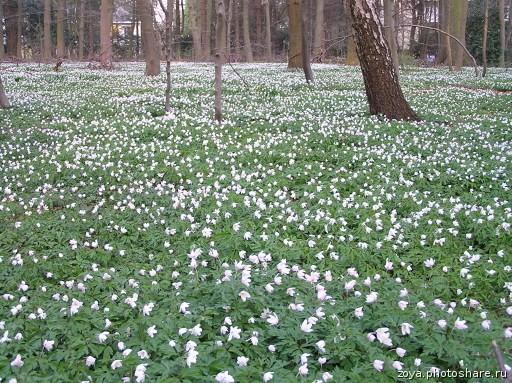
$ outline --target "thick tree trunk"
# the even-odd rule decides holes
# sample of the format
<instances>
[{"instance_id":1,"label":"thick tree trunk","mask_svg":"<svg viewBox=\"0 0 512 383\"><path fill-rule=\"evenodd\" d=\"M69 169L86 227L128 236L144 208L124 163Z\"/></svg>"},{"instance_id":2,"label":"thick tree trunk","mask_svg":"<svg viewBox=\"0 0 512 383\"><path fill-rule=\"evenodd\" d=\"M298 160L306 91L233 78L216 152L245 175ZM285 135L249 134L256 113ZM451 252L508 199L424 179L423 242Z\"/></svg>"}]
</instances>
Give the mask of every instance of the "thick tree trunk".
<instances>
[{"instance_id":1,"label":"thick tree trunk","mask_svg":"<svg viewBox=\"0 0 512 383\"><path fill-rule=\"evenodd\" d=\"M504 68L505 66L505 59L506 43L506 39L505 16L505 1L503 0L498 0L499 15L500 31L500 50L499 63L500 67Z\"/></svg>"},{"instance_id":2,"label":"thick tree trunk","mask_svg":"<svg viewBox=\"0 0 512 383\"><path fill-rule=\"evenodd\" d=\"M113 0L101 0L100 31L100 60L102 68L111 69L112 67L112 32L113 10Z\"/></svg>"},{"instance_id":3,"label":"thick tree trunk","mask_svg":"<svg viewBox=\"0 0 512 383\"><path fill-rule=\"evenodd\" d=\"M22 46L23 24L23 4L22 0L17 0L17 53L17 57L21 59L23 55L22 54Z\"/></svg>"},{"instance_id":4,"label":"thick tree trunk","mask_svg":"<svg viewBox=\"0 0 512 383\"><path fill-rule=\"evenodd\" d=\"M226 56L230 61L231 51L231 28L233 12L233 6L234 0L227 0L228 2L227 12L226 19ZM224 6L226 6L225 3Z\"/></svg>"},{"instance_id":5,"label":"thick tree trunk","mask_svg":"<svg viewBox=\"0 0 512 383\"><path fill-rule=\"evenodd\" d=\"M482 77L485 77L487 72L487 52L488 30L488 0L485 0L484 5L484 20L483 35L482 50L482 54L483 68Z\"/></svg>"},{"instance_id":6,"label":"thick tree trunk","mask_svg":"<svg viewBox=\"0 0 512 383\"><path fill-rule=\"evenodd\" d=\"M303 68L302 51L303 47L302 47L301 8L301 0L288 0L288 13L289 25L288 29L289 39L289 49L288 68Z\"/></svg>"},{"instance_id":7,"label":"thick tree trunk","mask_svg":"<svg viewBox=\"0 0 512 383\"><path fill-rule=\"evenodd\" d=\"M154 10L152 0L138 0L139 11L142 27L142 41L146 65L145 75L149 76L155 76L160 74L160 40L154 25Z\"/></svg>"},{"instance_id":8,"label":"thick tree trunk","mask_svg":"<svg viewBox=\"0 0 512 383\"><path fill-rule=\"evenodd\" d=\"M265 54L267 62L272 60L272 51L271 28L271 20L270 7L269 0L262 0L262 4L264 9L265 19Z\"/></svg>"},{"instance_id":9,"label":"thick tree trunk","mask_svg":"<svg viewBox=\"0 0 512 383\"><path fill-rule=\"evenodd\" d=\"M322 56L324 47L324 12L325 4L324 0L317 0L316 5L315 24L315 28L313 48L313 56L316 61L321 61Z\"/></svg>"},{"instance_id":10,"label":"thick tree trunk","mask_svg":"<svg viewBox=\"0 0 512 383\"><path fill-rule=\"evenodd\" d=\"M65 13L66 7L65 0L58 0L57 4L57 25L56 29L57 33L57 58L64 58L66 54L65 49L64 25L65 21Z\"/></svg>"},{"instance_id":11,"label":"thick tree trunk","mask_svg":"<svg viewBox=\"0 0 512 383\"><path fill-rule=\"evenodd\" d=\"M84 56L84 46L85 24L85 1L87 0L78 0L79 2L78 6L79 12L79 16L78 39L78 58L79 60L83 60Z\"/></svg>"},{"instance_id":12,"label":"thick tree trunk","mask_svg":"<svg viewBox=\"0 0 512 383\"><path fill-rule=\"evenodd\" d=\"M466 26L468 10L468 0L450 0L452 7L451 13L453 29L452 33L465 45L465 40ZM454 64L455 70L461 70L464 62L464 52L463 48L457 45L452 45L452 53Z\"/></svg>"},{"instance_id":13,"label":"thick tree trunk","mask_svg":"<svg viewBox=\"0 0 512 383\"><path fill-rule=\"evenodd\" d=\"M10 104L5 92L1 77L0 78L0 108L6 108L10 107Z\"/></svg>"},{"instance_id":14,"label":"thick tree trunk","mask_svg":"<svg viewBox=\"0 0 512 383\"><path fill-rule=\"evenodd\" d=\"M181 30L181 21L180 2L181 1L177 0L175 2L175 24L174 31L175 51L175 56L178 61L181 57L181 46L180 42Z\"/></svg>"},{"instance_id":15,"label":"thick tree trunk","mask_svg":"<svg viewBox=\"0 0 512 383\"><path fill-rule=\"evenodd\" d=\"M243 31L244 49L244 53L246 62L253 62L253 55L250 36L249 8L249 0L242 0L242 11Z\"/></svg>"},{"instance_id":16,"label":"thick tree trunk","mask_svg":"<svg viewBox=\"0 0 512 383\"><path fill-rule=\"evenodd\" d=\"M216 41L215 64L215 118L218 122L222 122L222 67L224 62L226 41L226 34L225 30L226 22L224 0L217 0L217 7L216 11L217 15L216 24Z\"/></svg>"},{"instance_id":17,"label":"thick tree trunk","mask_svg":"<svg viewBox=\"0 0 512 383\"><path fill-rule=\"evenodd\" d=\"M4 8L5 14L5 31L7 35L7 56L14 57L17 55L17 44L18 40L17 35L18 30L17 27L17 5L16 1L11 0L5 2Z\"/></svg>"},{"instance_id":18,"label":"thick tree trunk","mask_svg":"<svg viewBox=\"0 0 512 383\"><path fill-rule=\"evenodd\" d=\"M201 60L201 30L199 21L200 21L198 9L198 0L188 0L187 2L189 13L189 26L192 37L193 43L193 54L194 60Z\"/></svg>"},{"instance_id":19,"label":"thick tree trunk","mask_svg":"<svg viewBox=\"0 0 512 383\"><path fill-rule=\"evenodd\" d=\"M3 22L4 16L3 12L4 0L0 0L0 59L1 61L4 57L4 39Z\"/></svg>"},{"instance_id":20,"label":"thick tree trunk","mask_svg":"<svg viewBox=\"0 0 512 383\"><path fill-rule=\"evenodd\" d=\"M385 35L391 51L391 55L394 67L395 67L395 72L399 75L399 67L398 52L395 35L395 21L393 13L394 13L394 0L384 0L384 15Z\"/></svg>"},{"instance_id":21,"label":"thick tree trunk","mask_svg":"<svg viewBox=\"0 0 512 383\"><path fill-rule=\"evenodd\" d=\"M374 0L351 0L350 4L353 26L355 33L356 47L363 75L371 115L383 115L390 119L407 120L417 120L418 118L405 99L399 84L399 80L392 62L389 46L384 36L383 28L375 8Z\"/></svg>"},{"instance_id":22,"label":"thick tree trunk","mask_svg":"<svg viewBox=\"0 0 512 383\"><path fill-rule=\"evenodd\" d=\"M43 47L44 45L43 53L43 57L45 61L49 61L52 56L52 52L51 29L51 0L44 0L44 26L43 31L44 37Z\"/></svg>"}]
</instances>

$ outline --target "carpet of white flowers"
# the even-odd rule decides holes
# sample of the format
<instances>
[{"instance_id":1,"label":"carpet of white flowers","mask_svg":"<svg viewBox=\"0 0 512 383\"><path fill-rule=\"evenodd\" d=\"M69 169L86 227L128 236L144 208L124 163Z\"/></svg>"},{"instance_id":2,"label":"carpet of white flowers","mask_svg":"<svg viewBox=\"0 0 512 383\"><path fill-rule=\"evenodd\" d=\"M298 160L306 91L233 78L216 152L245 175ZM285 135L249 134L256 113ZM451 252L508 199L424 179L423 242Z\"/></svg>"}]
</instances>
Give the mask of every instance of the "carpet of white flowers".
<instances>
[{"instance_id":1,"label":"carpet of white flowers","mask_svg":"<svg viewBox=\"0 0 512 383\"><path fill-rule=\"evenodd\" d=\"M512 93L512 72L493 70L485 81L474 79L470 70L455 74L443 69L406 69L402 74L404 93L424 120L418 123L393 123L369 117L359 68L315 66L316 84L308 88L301 73L287 71L284 65L237 65L249 88L228 66L225 70L225 123L213 123L213 66L204 64L173 64L172 115L163 113L164 76L145 79L143 64L123 64L117 72L85 70L85 64L66 64L58 74L45 65L10 66L2 75L14 108L0 112L0 382L395 382L401 372L499 369L490 344L494 339L506 354L512 347Z\"/></svg>"}]
</instances>

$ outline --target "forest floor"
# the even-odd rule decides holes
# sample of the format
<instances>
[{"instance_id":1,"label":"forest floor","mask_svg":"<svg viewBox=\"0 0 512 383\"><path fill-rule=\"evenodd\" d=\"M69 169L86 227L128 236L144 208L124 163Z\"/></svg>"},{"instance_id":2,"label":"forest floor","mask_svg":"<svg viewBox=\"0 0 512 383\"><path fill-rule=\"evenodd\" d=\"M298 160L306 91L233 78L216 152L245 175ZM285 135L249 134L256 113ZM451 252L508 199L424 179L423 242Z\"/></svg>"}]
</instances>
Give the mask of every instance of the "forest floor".
<instances>
[{"instance_id":1,"label":"forest floor","mask_svg":"<svg viewBox=\"0 0 512 383\"><path fill-rule=\"evenodd\" d=\"M126 64L116 72L87 71L82 64L66 64L59 74L44 66L19 65L1 73L14 108L0 112L0 380L24 382L143 382L241 382L388 382L426 379L427 372L476 370L494 373L498 368L490 343L495 339L503 351L512 349L512 168L512 73L493 69L485 80L473 78L471 69L455 74L443 69L405 69L401 76L405 94L424 121L418 123L386 122L368 115L360 69L332 66L315 66L316 84L308 88L301 73L287 71L284 65L236 65L250 87L246 87L229 67L225 70L225 123L213 123L213 68L209 65L173 64L172 115L163 115L164 76L145 79L142 64ZM459 381L499 381L467 378Z\"/></svg>"}]
</instances>

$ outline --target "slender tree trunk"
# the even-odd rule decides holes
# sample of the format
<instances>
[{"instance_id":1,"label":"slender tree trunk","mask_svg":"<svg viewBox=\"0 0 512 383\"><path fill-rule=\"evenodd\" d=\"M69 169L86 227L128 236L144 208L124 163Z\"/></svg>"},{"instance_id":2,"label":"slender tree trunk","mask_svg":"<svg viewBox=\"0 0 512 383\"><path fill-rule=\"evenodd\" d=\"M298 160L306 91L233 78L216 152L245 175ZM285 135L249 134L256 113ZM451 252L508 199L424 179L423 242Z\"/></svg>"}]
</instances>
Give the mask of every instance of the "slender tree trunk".
<instances>
[{"instance_id":1,"label":"slender tree trunk","mask_svg":"<svg viewBox=\"0 0 512 383\"><path fill-rule=\"evenodd\" d=\"M205 36L205 57L207 61L210 61L212 57L212 47L211 42L212 38L211 34L212 22L212 12L213 14L212 5L212 1L216 1L214 0L205 0L207 1L206 5L206 13Z\"/></svg>"},{"instance_id":2,"label":"slender tree trunk","mask_svg":"<svg viewBox=\"0 0 512 383\"><path fill-rule=\"evenodd\" d=\"M43 46L44 44L43 57L46 62L51 59L52 55L51 50L52 52L51 31L51 0L44 0L44 27L43 31L44 37L44 41Z\"/></svg>"},{"instance_id":3,"label":"slender tree trunk","mask_svg":"<svg viewBox=\"0 0 512 383\"><path fill-rule=\"evenodd\" d=\"M382 25L375 8L374 0L351 0L350 5L357 51L363 75L371 115L383 115L390 119L407 120L417 120L418 118L405 99L400 86L398 77L393 64L389 47L383 31Z\"/></svg>"},{"instance_id":4,"label":"slender tree trunk","mask_svg":"<svg viewBox=\"0 0 512 383\"><path fill-rule=\"evenodd\" d=\"M311 66L311 51L309 43L310 39L309 33L307 12L305 8L306 7L302 7L301 17L301 21L302 57L302 65L307 83L310 84L314 82L314 78Z\"/></svg>"},{"instance_id":5,"label":"slender tree trunk","mask_svg":"<svg viewBox=\"0 0 512 383\"><path fill-rule=\"evenodd\" d=\"M23 25L23 4L22 0L17 0L17 57L21 59L22 57L22 45Z\"/></svg>"},{"instance_id":6,"label":"slender tree trunk","mask_svg":"<svg viewBox=\"0 0 512 383\"><path fill-rule=\"evenodd\" d=\"M175 45L176 57L178 60L181 59L181 43L180 39L181 33L181 24L182 20L181 19L180 4L180 0L176 0L175 3L175 21L176 23L174 29L174 37Z\"/></svg>"},{"instance_id":7,"label":"slender tree trunk","mask_svg":"<svg viewBox=\"0 0 512 383\"><path fill-rule=\"evenodd\" d=\"M222 114L222 67L224 62L226 41L226 34L225 30L226 22L224 0L217 0L217 7L216 11L217 15L216 26L216 41L215 64L215 119L219 122L221 122L223 117Z\"/></svg>"},{"instance_id":8,"label":"slender tree trunk","mask_svg":"<svg viewBox=\"0 0 512 383\"><path fill-rule=\"evenodd\" d=\"M242 20L243 22L243 31L244 49L244 53L246 62L253 62L253 55L250 36L249 8L249 0L242 0L243 12Z\"/></svg>"},{"instance_id":9,"label":"slender tree trunk","mask_svg":"<svg viewBox=\"0 0 512 383\"><path fill-rule=\"evenodd\" d=\"M234 14L235 36L235 52L237 57L237 61L239 59L241 55L240 42L240 10L239 1L237 0L231 0L235 2L234 7Z\"/></svg>"},{"instance_id":10,"label":"slender tree trunk","mask_svg":"<svg viewBox=\"0 0 512 383\"><path fill-rule=\"evenodd\" d=\"M6 108L10 107L10 104L6 94L5 91L2 81L1 76L0 79L0 108Z\"/></svg>"},{"instance_id":11,"label":"slender tree trunk","mask_svg":"<svg viewBox=\"0 0 512 383\"><path fill-rule=\"evenodd\" d=\"M483 68L482 77L485 77L487 72L487 52L488 30L488 0L485 0L484 5L484 20L483 35L482 50L482 54Z\"/></svg>"},{"instance_id":12,"label":"slender tree trunk","mask_svg":"<svg viewBox=\"0 0 512 383\"><path fill-rule=\"evenodd\" d=\"M0 59L1 61L4 57L4 37L3 22L4 16L3 12L4 0L0 0Z\"/></svg>"},{"instance_id":13,"label":"slender tree trunk","mask_svg":"<svg viewBox=\"0 0 512 383\"><path fill-rule=\"evenodd\" d=\"M324 45L324 12L325 4L324 0L317 0L316 5L315 24L315 28L313 48L313 56L316 61L320 61L323 53Z\"/></svg>"},{"instance_id":14,"label":"slender tree trunk","mask_svg":"<svg viewBox=\"0 0 512 383\"><path fill-rule=\"evenodd\" d=\"M171 64L172 56L173 28L172 30L174 4L172 4L172 1L168 0L166 14L166 64L166 81L165 104L165 112L169 114L171 107L170 103L171 93Z\"/></svg>"},{"instance_id":15,"label":"slender tree trunk","mask_svg":"<svg viewBox=\"0 0 512 383\"><path fill-rule=\"evenodd\" d=\"M399 75L399 66L398 53L395 34L395 21L393 13L394 13L394 0L384 0L384 16L385 34L391 51L391 55L396 74Z\"/></svg>"},{"instance_id":16,"label":"slender tree trunk","mask_svg":"<svg viewBox=\"0 0 512 383\"><path fill-rule=\"evenodd\" d=\"M64 22L65 24L65 13L66 7L65 0L58 0L57 17L57 56L59 58L64 58L66 54L65 51Z\"/></svg>"},{"instance_id":17,"label":"slender tree trunk","mask_svg":"<svg viewBox=\"0 0 512 383\"><path fill-rule=\"evenodd\" d=\"M140 17L142 25L142 41L146 65L145 75L149 76L155 76L160 74L160 41L154 26L154 10L152 0L137 0L138 8L138 13Z\"/></svg>"},{"instance_id":18,"label":"slender tree trunk","mask_svg":"<svg viewBox=\"0 0 512 383\"><path fill-rule=\"evenodd\" d=\"M301 6L301 0L288 0L288 5L289 33L289 51L288 68L303 68L302 53L302 34L301 21L302 17Z\"/></svg>"},{"instance_id":19,"label":"slender tree trunk","mask_svg":"<svg viewBox=\"0 0 512 383\"><path fill-rule=\"evenodd\" d=\"M499 15L500 31L500 50L499 63L500 67L504 68L505 66L505 59L506 43L506 39L505 16L505 1L503 0L498 0Z\"/></svg>"},{"instance_id":20,"label":"slender tree trunk","mask_svg":"<svg viewBox=\"0 0 512 383\"><path fill-rule=\"evenodd\" d=\"M269 0L262 0L262 4L264 9L265 19L265 54L267 62L272 60L272 51L271 28L271 20L270 7Z\"/></svg>"},{"instance_id":21,"label":"slender tree trunk","mask_svg":"<svg viewBox=\"0 0 512 383\"><path fill-rule=\"evenodd\" d=\"M85 1L87 0L78 0L79 2L78 9L79 7L79 18L78 41L78 58L80 61L83 60L84 56L84 46L85 24Z\"/></svg>"},{"instance_id":22,"label":"slender tree trunk","mask_svg":"<svg viewBox=\"0 0 512 383\"><path fill-rule=\"evenodd\" d=\"M113 0L101 0L100 31L100 58L101 66L107 69L112 68L112 31L113 9Z\"/></svg>"}]
</instances>

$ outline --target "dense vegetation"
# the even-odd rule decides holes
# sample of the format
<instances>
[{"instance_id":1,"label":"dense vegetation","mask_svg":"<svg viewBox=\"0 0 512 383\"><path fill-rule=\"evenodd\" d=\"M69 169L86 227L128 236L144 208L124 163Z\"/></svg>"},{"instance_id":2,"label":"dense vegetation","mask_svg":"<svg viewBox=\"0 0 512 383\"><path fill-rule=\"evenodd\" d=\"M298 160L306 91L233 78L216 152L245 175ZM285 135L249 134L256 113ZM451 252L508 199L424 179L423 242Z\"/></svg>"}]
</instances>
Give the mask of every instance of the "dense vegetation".
<instances>
[{"instance_id":1,"label":"dense vegetation","mask_svg":"<svg viewBox=\"0 0 512 383\"><path fill-rule=\"evenodd\" d=\"M383 121L368 116L360 71L356 68L315 66L316 86L305 86L302 74L277 65L238 65L238 70L250 85L247 89L228 67L225 85L225 123L213 123L212 67L208 65L173 65L173 115L163 115L163 77L144 78L142 65L124 65L121 71L97 72L68 64L60 74L38 65L23 65L3 76L14 108L0 111L0 275L0 378L22 382L115 381L201 382L314 381L397 382L397 370L422 371L463 369L498 370L490 344L495 339L504 350L512 347L511 210L512 101L510 72L494 69L485 80L474 79L470 71L454 74L441 69L406 69L401 76L407 98L424 121L415 124Z\"/></svg>"}]
</instances>

